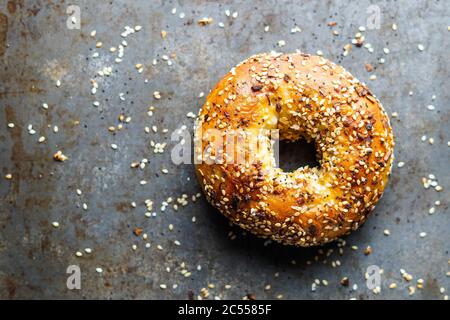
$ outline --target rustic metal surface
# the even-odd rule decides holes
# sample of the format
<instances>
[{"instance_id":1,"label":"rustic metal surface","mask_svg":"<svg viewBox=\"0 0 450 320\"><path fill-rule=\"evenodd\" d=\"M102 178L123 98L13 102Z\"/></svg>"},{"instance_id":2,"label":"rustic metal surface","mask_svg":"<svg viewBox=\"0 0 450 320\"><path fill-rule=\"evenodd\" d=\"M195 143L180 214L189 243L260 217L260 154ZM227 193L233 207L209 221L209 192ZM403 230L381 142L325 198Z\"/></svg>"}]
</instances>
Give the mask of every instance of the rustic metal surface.
<instances>
[{"instance_id":1,"label":"rustic metal surface","mask_svg":"<svg viewBox=\"0 0 450 320\"><path fill-rule=\"evenodd\" d=\"M71 30L66 26L68 2L62 1L1 0L0 5L0 268L0 298L188 298L190 290L196 296L210 283L209 298L239 298L252 293L258 298L309 299L445 298L440 288L449 289L449 189L450 92L448 88L450 33L447 29L450 19L450 7L447 1L376 1L381 11L381 28L362 32L375 52L353 46L347 57L342 57L343 48L366 23L369 1L226 1L222 3L210 1L72 1L81 8L81 30ZM173 165L170 161L170 133L184 124L191 130L193 120L185 116L189 112L197 112L204 100L198 93L208 91L232 66L252 54L273 49L289 52L299 49L310 54L322 49L324 56L341 64L361 80L368 82L389 113L398 112L392 123L396 137L396 162L386 193L364 227L346 238L343 254L339 254L338 242L319 248L304 249L267 244L234 228L201 198L194 204L189 197L199 192L192 165ZM122 64L113 63L117 53L109 53L109 47L120 45L123 27L142 25L142 30L127 37L128 44ZM366 287L364 273L369 265L377 265L384 270L381 279L381 293L377 295ZM82 274L82 290L68 290L66 286L66 267L79 264ZM175 198L188 194L189 204L175 212L170 205L164 213L160 211L161 202L171 196ZM90 81L104 66L113 66L113 74L108 77L98 77L99 91L93 96ZM424 189L421 178L433 173L444 190ZM108 133L108 126L117 125L120 112L132 118L117 134ZM164 154L154 154L149 140L169 143ZM153 199L157 217L146 218L144 200ZM145 241L132 233L137 226L148 234L151 247L145 249ZM148 158L150 162L144 170L130 169L130 162ZM61 149L70 159L63 163L52 161L52 154ZM425 287L409 295L408 286L415 286L421 277ZM328 280L328 286L319 285L314 293L310 287L315 279ZM284 149L284 159L298 163L298 156ZM212 25L198 26L197 20L204 17L214 18ZM74 252L92 247L93 252L77 258ZM401 267L414 277L409 283L402 278ZM158 126L158 133L145 134L144 127ZM434 214L427 213L437 199L441 201ZM154 117L147 117L148 105L155 105ZM349 288L338 284L345 275L350 281ZM365 71L364 63L371 63L376 69L371 73ZM225 16L225 9L239 13L236 18ZM141 75L134 66L139 62L145 66ZM161 91L161 100L153 99L153 91ZM370 244L373 252L367 256L362 252ZM29 123L36 131L35 136L28 133ZM303 32L289 32L297 24ZM287 43L282 49L276 45L281 39ZM388 289L391 282L397 282L398 289ZM185 267L191 274L186 278L181 272ZM97 41L104 42L101 49L94 48ZM172 66L163 60L163 55L169 56ZM59 221L60 228L52 227L52 221ZM338 22L335 27L326 26L329 21ZM161 30L167 30L167 38L161 38ZM110 148L111 142L118 145L116 152ZM48 138L42 144L37 141L40 136ZM377 75L375 82L368 79L372 73ZM169 169L169 174L161 174L162 167ZM58 125L59 133L53 133L53 125ZM385 46L391 50L389 54L382 53ZM91 58L94 52L100 52L99 58ZM99 107L92 106L95 99L101 103ZM404 161L404 167L397 168L398 161ZM423 43L425 50L419 52L418 45ZM89 33L95 29L97 34L93 39ZM48 110L41 108L42 103L48 103ZM96 273L97 267L103 268L103 274ZM431 103L437 110L426 110ZM2 177L12 173L12 180ZM118 97L123 91L125 102ZM399 30L391 29L394 22ZM148 185L138 183L145 179Z\"/></svg>"}]
</instances>

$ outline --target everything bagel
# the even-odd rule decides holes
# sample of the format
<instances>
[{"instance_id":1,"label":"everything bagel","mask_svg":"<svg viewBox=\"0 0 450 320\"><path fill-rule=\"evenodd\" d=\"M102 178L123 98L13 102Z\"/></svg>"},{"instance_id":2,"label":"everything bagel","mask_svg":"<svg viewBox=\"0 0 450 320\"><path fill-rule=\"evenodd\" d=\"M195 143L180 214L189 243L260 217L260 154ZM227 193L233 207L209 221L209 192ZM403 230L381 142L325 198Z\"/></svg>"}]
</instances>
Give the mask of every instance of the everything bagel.
<instances>
[{"instance_id":1,"label":"everything bagel","mask_svg":"<svg viewBox=\"0 0 450 320\"><path fill-rule=\"evenodd\" d=\"M393 161L393 136L388 117L379 101L375 98L365 84L361 83L343 68L321 57L298 53L292 54L280 54L272 53L252 56L235 67L212 90L200 112L195 131L196 142L196 174L209 202L234 223L256 235L289 245L310 246L326 243L357 229L373 209L384 191ZM278 130L280 139L291 141L304 139L315 142L320 168L302 167L293 172L286 172L276 167L269 132ZM225 138L230 132L241 131L233 144ZM259 148L250 148L246 142L257 137ZM242 161L228 161L238 153L243 153ZM260 132L252 136L249 132Z\"/></svg>"}]
</instances>

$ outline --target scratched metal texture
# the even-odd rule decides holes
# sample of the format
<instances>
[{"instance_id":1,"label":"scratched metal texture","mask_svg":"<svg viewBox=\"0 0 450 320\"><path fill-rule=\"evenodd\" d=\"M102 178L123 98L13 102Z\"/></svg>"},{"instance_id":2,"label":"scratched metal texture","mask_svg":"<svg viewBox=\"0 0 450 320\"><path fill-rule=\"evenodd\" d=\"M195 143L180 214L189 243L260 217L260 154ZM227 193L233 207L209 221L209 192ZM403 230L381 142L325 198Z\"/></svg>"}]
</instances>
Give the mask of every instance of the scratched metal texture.
<instances>
[{"instance_id":1,"label":"scratched metal texture","mask_svg":"<svg viewBox=\"0 0 450 320\"><path fill-rule=\"evenodd\" d=\"M449 250L450 148L446 146L450 138L450 92L449 87L450 6L448 1L375 1L381 12L381 28L363 32L374 48L374 54L354 46L347 57L342 57L343 47L366 22L370 1L143 1L71 1L81 8L81 30L71 30L66 27L68 1L11 1L1 0L0 5L0 253L0 298L186 299L210 284L209 298L238 299L250 293L259 299L313 299L442 299L441 287L449 290ZM310 54L322 49L325 57L341 64L373 90L389 113L398 112L399 117L391 119L396 138L396 162L385 194L364 227L345 238L344 254L339 254L337 242L321 248L298 248L266 243L233 227L202 198L175 212L170 206L162 213L159 205L169 196L193 195L200 191L192 165L173 165L170 160L170 133L185 124L191 132L193 120L185 116L189 112L197 112L206 98L197 98L200 92L207 92L231 67L252 54L274 49L289 52L299 49ZM125 26L142 25L143 30L128 37L123 62L116 65L108 47L120 45L120 34ZM370 264L382 267L381 292L378 296L366 287L364 273ZM294 167L312 156L289 146L282 149L284 165ZM81 290L68 290L66 286L66 267L77 264L81 269ZM113 66L113 74L108 77L97 77L100 87L94 98L89 81L105 66ZM122 112L132 118L122 131L111 135L107 126L117 125L117 117ZM444 191L423 188L421 178L430 174L435 174ZM154 155L149 140L169 143L164 154ZM149 198L155 202L156 217L146 219L144 201ZM135 226L149 234L150 248L144 248L144 241L133 234ZM130 163L145 157L151 161L144 170L130 169ZM61 149L70 159L62 164L52 161L52 154ZM425 286L410 297L408 290L421 277ZM315 279L328 280L328 286L320 285L314 293L310 286ZM77 258L75 252L88 246L94 252ZM198 26L197 19L213 17L212 25ZM158 133L144 134L144 126L158 125ZM411 282L404 281L400 272L401 267L414 277ZM442 201L432 216L427 212L436 200ZM150 104L156 107L153 118L145 115ZM420 141L423 135L434 138L434 145ZM350 287L339 285L340 278L349 277ZM376 69L371 73L365 71L364 63L371 63ZM225 16L225 9L238 12L237 18ZM137 74L135 63L144 64L144 73ZM191 274L188 278L181 274L182 262ZM32 124L37 133L28 135L27 124ZM162 60L163 55L171 56L172 67ZM153 99L153 91L161 91L161 100ZM289 33L296 24L303 30L299 33ZM362 252L370 244L373 252L367 256ZM95 41L103 41L103 48L95 49ZM36 143L40 135L48 137L44 143ZM395 290L387 288L392 281L399 285ZM276 45L280 39L287 43L282 49ZM98 30L95 39L89 36L92 29ZM118 151L111 150L110 143L118 144ZM149 181L144 187L138 183L143 178ZM52 227L53 220L61 223L58 229ZM338 23L332 28L326 25L330 20ZM168 35L162 40L160 30L166 30ZM423 53L417 49L419 42L425 46ZM433 112L426 109L429 104L437 106ZM100 52L100 58L91 58L94 51ZM370 74L377 74L377 80L369 81ZM391 50L388 56L382 52L385 46ZM49 125L60 127L56 135ZM77 187L83 191L82 197L75 194ZM163 167L169 169L169 174L160 174ZM13 173L12 180L4 179L7 173ZM88 203L88 211L81 208L82 202ZM391 30L392 23L398 24L398 31ZM339 30L340 36L332 36L332 30ZM102 275L95 271L96 267L104 268ZM48 111L40 107L44 102L49 105ZM99 108L92 105L94 100L101 102ZM396 167L399 161L406 163L403 168ZM118 97L122 91L125 95L125 102ZM385 228L390 230L390 237L383 234ZM385 58L385 64L378 64L379 58ZM230 241L230 230L237 237ZM54 86L61 79L61 88ZM152 67L154 57L159 63ZM15 128L6 127L12 121Z\"/></svg>"}]
</instances>

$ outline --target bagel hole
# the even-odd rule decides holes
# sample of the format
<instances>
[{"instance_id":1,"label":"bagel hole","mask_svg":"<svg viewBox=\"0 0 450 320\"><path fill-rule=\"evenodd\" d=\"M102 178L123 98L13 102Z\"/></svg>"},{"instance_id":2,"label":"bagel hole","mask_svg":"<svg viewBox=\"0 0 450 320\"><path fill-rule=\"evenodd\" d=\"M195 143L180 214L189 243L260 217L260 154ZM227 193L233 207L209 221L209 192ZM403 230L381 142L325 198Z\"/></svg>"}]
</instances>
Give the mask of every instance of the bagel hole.
<instances>
[{"instance_id":1,"label":"bagel hole","mask_svg":"<svg viewBox=\"0 0 450 320\"><path fill-rule=\"evenodd\" d=\"M278 167L285 172L293 172L299 168L308 166L309 168L320 167L320 163L318 162L316 148L314 142L310 142L310 143L303 139L299 139L293 142L289 142L284 140L279 141L279 160Z\"/></svg>"}]
</instances>

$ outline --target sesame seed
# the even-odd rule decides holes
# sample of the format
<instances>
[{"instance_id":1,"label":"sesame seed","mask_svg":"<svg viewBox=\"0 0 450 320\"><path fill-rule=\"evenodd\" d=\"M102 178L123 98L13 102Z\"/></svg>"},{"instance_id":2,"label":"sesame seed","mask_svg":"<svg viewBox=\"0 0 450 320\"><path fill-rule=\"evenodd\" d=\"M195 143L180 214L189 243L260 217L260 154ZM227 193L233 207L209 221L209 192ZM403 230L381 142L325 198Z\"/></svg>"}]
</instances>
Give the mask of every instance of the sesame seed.
<instances>
[{"instance_id":1,"label":"sesame seed","mask_svg":"<svg viewBox=\"0 0 450 320\"><path fill-rule=\"evenodd\" d=\"M296 26L292 28L291 29L290 31L292 34L297 33L302 31L300 27Z\"/></svg>"},{"instance_id":2,"label":"sesame seed","mask_svg":"<svg viewBox=\"0 0 450 320\"><path fill-rule=\"evenodd\" d=\"M154 91L153 94L154 98L158 100L161 99L161 95L159 91Z\"/></svg>"},{"instance_id":3,"label":"sesame seed","mask_svg":"<svg viewBox=\"0 0 450 320\"><path fill-rule=\"evenodd\" d=\"M424 45L420 44L418 44L418 46L417 46L419 51L424 51L425 48Z\"/></svg>"},{"instance_id":4,"label":"sesame seed","mask_svg":"<svg viewBox=\"0 0 450 320\"><path fill-rule=\"evenodd\" d=\"M99 267L97 267L96 270L97 273L102 273L103 271L103 269Z\"/></svg>"},{"instance_id":5,"label":"sesame seed","mask_svg":"<svg viewBox=\"0 0 450 320\"><path fill-rule=\"evenodd\" d=\"M53 159L56 161L63 162L67 160L69 158L63 154L62 151L58 151L53 155Z\"/></svg>"},{"instance_id":6,"label":"sesame seed","mask_svg":"<svg viewBox=\"0 0 450 320\"><path fill-rule=\"evenodd\" d=\"M110 145L113 150L117 150L118 148L117 144L112 144Z\"/></svg>"},{"instance_id":7,"label":"sesame seed","mask_svg":"<svg viewBox=\"0 0 450 320\"><path fill-rule=\"evenodd\" d=\"M423 238L427 236L427 233L426 232L422 232L418 235L422 238Z\"/></svg>"},{"instance_id":8,"label":"sesame seed","mask_svg":"<svg viewBox=\"0 0 450 320\"><path fill-rule=\"evenodd\" d=\"M397 168L401 168L406 164L404 162L399 162L397 166L399 167Z\"/></svg>"},{"instance_id":9,"label":"sesame seed","mask_svg":"<svg viewBox=\"0 0 450 320\"><path fill-rule=\"evenodd\" d=\"M387 229L386 229L383 231L384 235L389 236L390 235L390 231Z\"/></svg>"},{"instance_id":10,"label":"sesame seed","mask_svg":"<svg viewBox=\"0 0 450 320\"><path fill-rule=\"evenodd\" d=\"M83 253L79 251L78 251L74 254L78 257L82 257L83 255Z\"/></svg>"},{"instance_id":11,"label":"sesame seed","mask_svg":"<svg viewBox=\"0 0 450 320\"><path fill-rule=\"evenodd\" d=\"M60 226L59 222L55 221L53 223L52 221L52 225L54 228L58 228Z\"/></svg>"},{"instance_id":12,"label":"sesame seed","mask_svg":"<svg viewBox=\"0 0 450 320\"><path fill-rule=\"evenodd\" d=\"M92 253L92 249L90 248L85 248L84 250L87 254L91 254Z\"/></svg>"}]
</instances>

